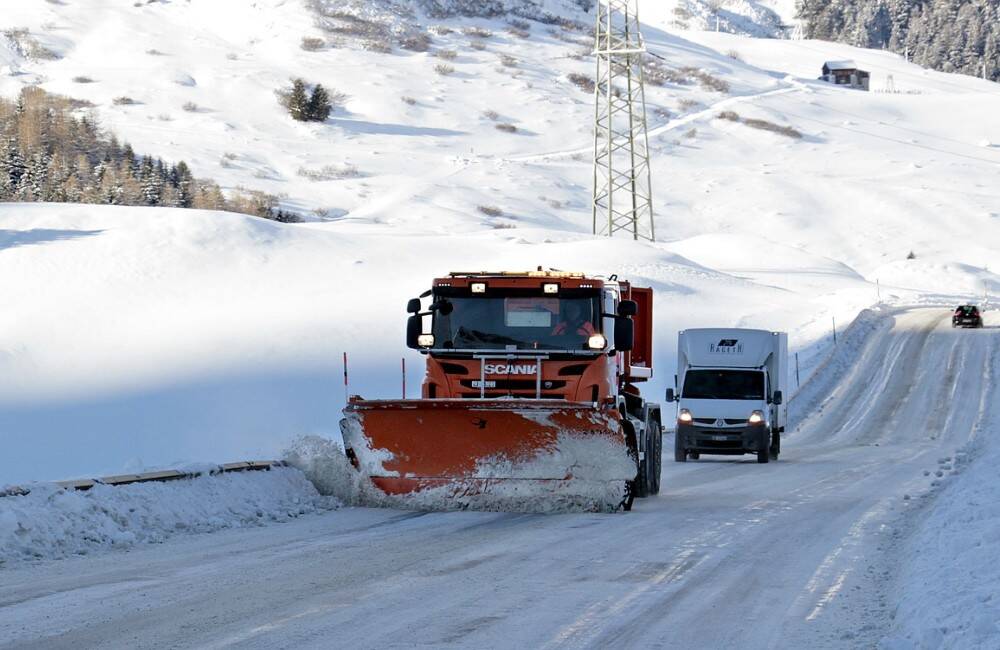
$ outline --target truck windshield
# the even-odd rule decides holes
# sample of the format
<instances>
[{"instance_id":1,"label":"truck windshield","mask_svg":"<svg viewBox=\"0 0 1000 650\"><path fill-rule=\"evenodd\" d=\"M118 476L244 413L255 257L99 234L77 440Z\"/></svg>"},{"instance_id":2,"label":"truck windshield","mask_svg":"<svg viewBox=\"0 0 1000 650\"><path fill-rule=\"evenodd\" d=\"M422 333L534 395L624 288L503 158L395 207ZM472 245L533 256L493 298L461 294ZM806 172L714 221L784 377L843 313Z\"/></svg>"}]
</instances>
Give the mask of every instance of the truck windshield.
<instances>
[{"instance_id":1,"label":"truck windshield","mask_svg":"<svg viewBox=\"0 0 1000 650\"><path fill-rule=\"evenodd\" d=\"M764 372L756 370L689 370L685 376L682 397L688 399L764 400Z\"/></svg>"},{"instance_id":2,"label":"truck windshield","mask_svg":"<svg viewBox=\"0 0 1000 650\"><path fill-rule=\"evenodd\" d=\"M435 295L435 301L445 306L436 311L433 320L433 331L436 349L506 350L509 345L518 349L541 350L588 350L588 339L600 331L600 301L596 291L576 291L560 296L543 295L537 290L530 292L512 292L508 295L471 296L467 295Z\"/></svg>"}]
</instances>

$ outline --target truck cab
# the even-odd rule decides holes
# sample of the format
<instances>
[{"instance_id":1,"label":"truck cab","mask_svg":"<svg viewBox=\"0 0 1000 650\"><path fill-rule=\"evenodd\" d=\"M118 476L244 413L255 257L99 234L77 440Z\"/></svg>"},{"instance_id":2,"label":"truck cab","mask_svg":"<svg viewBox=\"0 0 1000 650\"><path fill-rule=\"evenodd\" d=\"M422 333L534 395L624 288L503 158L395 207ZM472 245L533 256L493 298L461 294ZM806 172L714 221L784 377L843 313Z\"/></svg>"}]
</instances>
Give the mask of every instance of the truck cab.
<instances>
[{"instance_id":1,"label":"truck cab","mask_svg":"<svg viewBox=\"0 0 1000 650\"><path fill-rule=\"evenodd\" d=\"M777 458L780 451L780 434L784 431L787 409L784 403L784 389L787 373L787 333L758 330L735 329L699 329L679 332L677 388L668 391L667 400L678 403L675 443L675 461L684 462L689 458L698 459L701 453L731 455L756 454L758 462L764 463Z\"/></svg>"}]
</instances>

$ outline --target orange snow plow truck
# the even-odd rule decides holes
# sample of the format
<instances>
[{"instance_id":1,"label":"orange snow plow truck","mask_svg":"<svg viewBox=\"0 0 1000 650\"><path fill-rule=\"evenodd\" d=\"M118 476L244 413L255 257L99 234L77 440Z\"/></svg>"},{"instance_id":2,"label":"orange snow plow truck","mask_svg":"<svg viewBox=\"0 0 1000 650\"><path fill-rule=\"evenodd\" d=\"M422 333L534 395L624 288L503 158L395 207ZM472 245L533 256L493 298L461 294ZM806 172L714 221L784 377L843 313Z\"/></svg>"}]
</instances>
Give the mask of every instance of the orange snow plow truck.
<instances>
[{"instance_id":1,"label":"orange snow plow truck","mask_svg":"<svg viewBox=\"0 0 1000 650\"><path fill-rule=\"evenodd\" d=\"M495 508L522 498L582 499L592 510L630 509L634 498L659 493L662 437L660 406L644 401L636 385L652 377L652 289L631 286L628 282L541 269L528 272L453 273L433 281L433 288L408 303L407 344L427 357L421 400L365 400L353 395L344 411L341 429L348 458L388 500L432 495L450 507L476 507L478 497Z\"/></svg>"}]
</instances>

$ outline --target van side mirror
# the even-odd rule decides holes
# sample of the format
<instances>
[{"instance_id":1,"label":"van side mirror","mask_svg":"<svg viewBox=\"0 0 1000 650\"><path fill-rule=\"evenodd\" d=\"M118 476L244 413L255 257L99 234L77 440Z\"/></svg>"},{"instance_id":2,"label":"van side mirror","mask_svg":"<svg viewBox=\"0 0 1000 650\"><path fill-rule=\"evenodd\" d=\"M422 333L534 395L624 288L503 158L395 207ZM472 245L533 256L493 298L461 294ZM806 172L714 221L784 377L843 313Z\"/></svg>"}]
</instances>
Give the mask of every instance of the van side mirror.
<instances>
[{"instance_id":1,"label":"van side mirror","mask_svg":"<svg viewBox=\"0 0 1000 650\"><path fill-rule=\"evenodd\" d=\"M632 351L634 344L634 324L632 320L626 317L618 317L615 322L614 345L615 349L619 352L623 352Z\"/></svg>"},{"instance_id":2,"label":"van side mirror","mask_svg":"<svg viewBox=\"0 0 1000 650\"><path fill-rule=\"evenodd\" d=\"M638 306L636 302L631 300L622 300L618 306L618 316L623 317L632 317L636 315L638 310Z\"/></svg>"},{"instance_id":3,"label":"van side mirror","mask_svg":"<svg viewBox=\"0 0 1000 650\"><path fill-rule=\"evenodd\" d=\"M420 349L419 342L419 338L423 332L423 321L422 317L416 314L412 314L407 321L407 346L411 349Z\"/></svg>"},{"instance_id":4,"label":"van side mirror","mask_svg":"<svg viewBox=\"0 0 1000 650\"><path fill-rule=\"evenodd\" d=\"M411 314L415 314L421 311L421 300L418 298L413 298L408 301L406 311Z\"/></svg>"},{"instance_id":5,"label":"van side mirror","mask_svg":"<svg viewBox=\"0 0 1000 650\"><path fill-rule=\"evenodd\" d=\"M669 403L676 401L676 398L674 390L675 389L669 388L666 391L666 401Z\"/></svg>"},{"instance_id":6,"label":"van side mirror","mask_svg":"<svg viewBox=\"0 0 1000 650\"><path fill-rule=\"evenodd\" d=\"M776 405L781 405L783 401L783 396L782 391L778 390L774 391L773 398L773 403Z\"/></svg>"}]
</instances>

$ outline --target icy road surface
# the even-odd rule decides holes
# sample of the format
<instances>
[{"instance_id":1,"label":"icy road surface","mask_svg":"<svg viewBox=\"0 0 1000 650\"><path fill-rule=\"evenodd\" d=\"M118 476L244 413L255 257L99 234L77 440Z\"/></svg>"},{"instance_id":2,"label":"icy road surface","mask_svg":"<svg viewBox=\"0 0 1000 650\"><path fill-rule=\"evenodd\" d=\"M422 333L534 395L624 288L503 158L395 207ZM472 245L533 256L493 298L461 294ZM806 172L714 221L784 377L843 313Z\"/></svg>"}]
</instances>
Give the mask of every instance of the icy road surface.
<instances>
[{"instance_id":1,"label":"icy road surface","mask_svg":"<svg viewBox=\"0 0 1000 650\"><path fill-rule=\"evenodd\" d=\"M750 456L665 464L663 494L637 503L633 513L609 515L575 514L549 516L466 512L423 514L387 510L347 509L265 528L179 538L161 545L0 570L0 647L530 647L669 647L673 648L874 647L890 627L891 597L900 534L933 500L935 489L924 472L964 445L989 417L989 404L1000 398L995 384L997 329L952 331L946 310L920 310L901 314L870 333L857 364L830 369L826 389L803 390L800 403L822 404L785 441L781 462L758 466Z\"/></svg>"}]
</instances>

